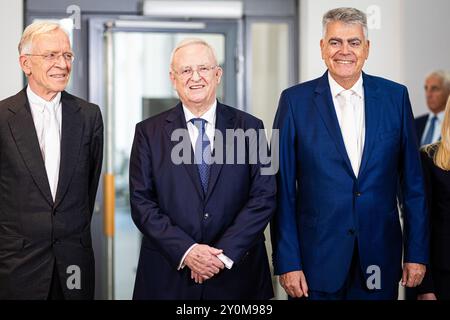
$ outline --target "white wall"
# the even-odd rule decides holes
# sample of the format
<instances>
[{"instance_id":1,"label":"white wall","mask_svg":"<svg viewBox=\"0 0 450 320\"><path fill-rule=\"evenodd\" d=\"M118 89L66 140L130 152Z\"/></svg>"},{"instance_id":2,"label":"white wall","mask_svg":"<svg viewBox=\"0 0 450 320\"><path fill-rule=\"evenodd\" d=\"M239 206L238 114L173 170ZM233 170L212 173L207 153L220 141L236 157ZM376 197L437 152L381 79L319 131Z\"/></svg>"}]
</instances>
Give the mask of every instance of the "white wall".
<instances>
[{"instance_id":1,"label":"white wall","mask_svg":"<svg viewBox=\"0 0 450 320\"><path fill-rule=\"evenodd\" d=\"M23 84L22 72L19 66L17 46L23 29L23 0L0 0L0 37L2 45L0 52L0 100L15 94L22 88Z\"/></svg>"},{"instance_id":2,"label":"white wall","mask_svg":"<svg viewBox=\"0 0 450 320\"><path fill-rule=\"evenodd\" d=\"M300 80L304 81L320 76L325 70L325 65L321 59L319 44L322 30L321 21L323 14L328 10L336 7L351 6L366 11L369 6L377 5L380 10L380 28L368 30L371 43L370 55L364 69L368 73L378 75L404 84L408 86L414 113L418 115L427 111L423 89L424 78L428 72L436 68L442 68L450 70L450 44L448 32L450 28L450 20L447 15L450 10L450 1L444 0L300 0Z\"/></svg>"},{"instance_id":3,"label":"white wall","mask_svg":"<svg viewBox=\"0 0 450 320\"><path fill-rule=\"evenodd\" d=\"M423 88L425 76L430 72L436 69L443 69L450 70L450 21L449 17L450 9L450 1L446 0L406 0L404 19L405 25L405 37L403 43L404 53L404 75L405 83L409 88L414 110L419 111L417 114L423 113L427 110Z\"/></svg>"}]
</instances>

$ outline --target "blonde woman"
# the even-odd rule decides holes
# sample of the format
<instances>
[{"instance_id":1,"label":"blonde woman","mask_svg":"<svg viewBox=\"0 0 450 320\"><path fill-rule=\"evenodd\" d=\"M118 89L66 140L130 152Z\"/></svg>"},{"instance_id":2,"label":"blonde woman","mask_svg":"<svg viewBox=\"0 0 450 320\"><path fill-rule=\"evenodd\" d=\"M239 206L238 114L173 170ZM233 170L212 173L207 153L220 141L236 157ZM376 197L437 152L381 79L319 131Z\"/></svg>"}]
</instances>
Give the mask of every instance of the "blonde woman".
<instances>
[{"instance_id":1,"label":"blonde woman","mask_svg":"<svg viewBox=\"0 0 450 320\"><path fill-rule=\"evenodd\" d=\"M441 299L450 300L450 99L448 99L441 131L441 139L439 142L425 146L421 151L424 172L426 185L428 204L430 214L431 234L430 266L427 270L424 280L419 288L419 300Z\"/></svg>"}]
</instances>

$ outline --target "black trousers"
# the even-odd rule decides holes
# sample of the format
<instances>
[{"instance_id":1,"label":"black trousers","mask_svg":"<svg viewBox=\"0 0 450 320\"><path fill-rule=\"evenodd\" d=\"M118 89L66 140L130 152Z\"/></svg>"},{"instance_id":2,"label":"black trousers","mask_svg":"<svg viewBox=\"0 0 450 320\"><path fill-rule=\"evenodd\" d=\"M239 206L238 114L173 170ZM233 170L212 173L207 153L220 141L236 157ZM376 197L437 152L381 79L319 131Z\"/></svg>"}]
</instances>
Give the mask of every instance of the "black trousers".
<instances>
[{"instance_id":1,"label":"black trousers","mask_svg":"<svg viewBox=\"0 0 450 320\"><path fill-rule=\"evenodd\" d=\"M55 260L53 271L51 283L49 293L47 300L64 300L64 296L61 285L58 273L56 260Z\"/></svg>"}]
</instances>

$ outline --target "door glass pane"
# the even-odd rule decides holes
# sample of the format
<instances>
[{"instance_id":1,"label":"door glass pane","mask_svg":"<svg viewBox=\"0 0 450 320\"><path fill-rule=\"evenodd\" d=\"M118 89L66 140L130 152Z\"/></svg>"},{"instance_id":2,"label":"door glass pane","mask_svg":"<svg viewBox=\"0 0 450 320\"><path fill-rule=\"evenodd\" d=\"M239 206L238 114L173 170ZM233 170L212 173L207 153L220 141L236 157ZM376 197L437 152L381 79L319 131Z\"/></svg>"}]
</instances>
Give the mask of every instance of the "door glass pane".
<instances>
[{"instance_id":1,"label":"door glass pane","mask_svg":"<svg viewBox=\"0 0 450 320\"><path fill-rule=\"evenodd\" d=\"M115 299L130 299L132 295L139 253L141 236L130 216L128 175L129 161L135 126L137 122L171 108L178 100L177 95L169 79L169 68L171 53L178 42L187 37L196 37L204 39L215 48L219 65L224 67L225 61L225 36L221 34L203 33L204 34L141 32L116 32L113 39L114 43L114 127L113 131L114 139L114 167L116 178L116 230L114 246ZM221 101L226 93L222 85L218 91L218 97Z\"/></svg>"},{"instance_id":2,"label":"door glass pane","mask_svg":"<svg viewBox=\"0 0 450 320\"><path fill-rule=\"evenodd\" d=\"M289 28L287 23L256 22L251 24L251 37L252 41L251 48L252 55L250 60L252 73L251 74L251 100L250 113L263 120L265 128L271 128L276 111L280 92L287 87L289 82L288 56L289 52L288 35Z\"/></svg>"}]
</instances>

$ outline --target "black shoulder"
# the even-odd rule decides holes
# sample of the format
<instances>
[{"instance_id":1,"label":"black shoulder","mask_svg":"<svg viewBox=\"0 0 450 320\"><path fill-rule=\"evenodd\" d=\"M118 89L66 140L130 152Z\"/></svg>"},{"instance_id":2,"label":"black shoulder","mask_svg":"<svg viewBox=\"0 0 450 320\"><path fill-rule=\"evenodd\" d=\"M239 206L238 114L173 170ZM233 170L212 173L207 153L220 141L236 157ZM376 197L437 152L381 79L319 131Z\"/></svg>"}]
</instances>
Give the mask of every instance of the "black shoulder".
<instances>
[{"instance_id":1,"label":"black shoulder","mask_svg":"<svg viewBox=\"0 0 450 320\"><path fill-rule=\"evenodd\" d=\"M100 110L99 106L95 104L78 97L71 94L63 90L61 98L63 102L70 103L75 106L80 106L78 107L82 108L83 112L93 113L100 112Z\"/></svg>"},{"instance_id":2,"label":"black shoulder","mask_svg":"<svg viewBox=\"0 0 450 320\"><path fill-rule=\"evenodd\" d=\"M244 111L224 104L218 103L218 108L216 112L222 112L226 116L235 119L236 127L239 128L261 128L264 126L262 120L254 116L249 113Z\"/></svg>"},{"instance_id":3,"label":"black shoulder","mask_svg":"<svg viewBox=\"0 0 450 320\"><path fill-rule=\"evenodd\" d=\"M137 123L137 126L148 127L160 126L167 122L165 121L168 120L172 120L178 117L183 115L181 107L178 103L177 105L167 110L155 115L145 119Z\"/></svg>"},{"instance_id":4,"label":"black shoulder","mask_svg":"<svg viewBox=\"0 0 450 320\"><path fill-rule=\"evenodd\" d=\"M27 100L26 93L26 88L24 88L24 89L17 93L0 101L0 112L2 112L10 107L21 105L25 104Z\"/></svg>"}]
</instances>

